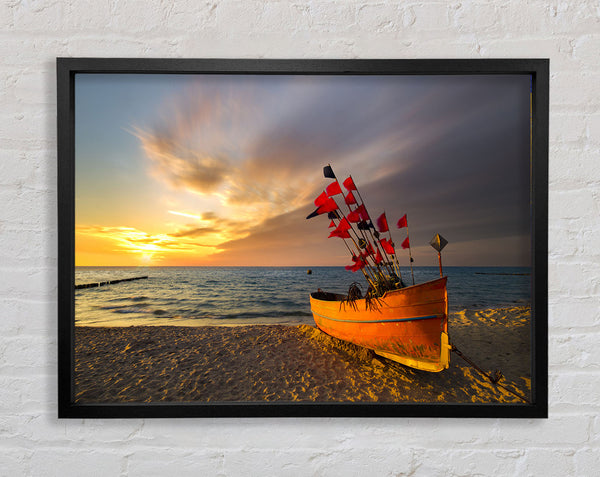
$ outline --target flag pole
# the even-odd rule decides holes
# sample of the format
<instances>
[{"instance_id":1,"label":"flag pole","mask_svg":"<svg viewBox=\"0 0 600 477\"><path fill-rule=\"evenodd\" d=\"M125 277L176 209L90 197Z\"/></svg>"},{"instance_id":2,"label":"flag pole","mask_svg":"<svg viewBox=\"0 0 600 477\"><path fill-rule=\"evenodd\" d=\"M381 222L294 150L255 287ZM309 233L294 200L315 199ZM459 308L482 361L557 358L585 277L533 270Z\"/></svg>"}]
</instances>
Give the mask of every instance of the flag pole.
<instances>
[{"instance_id":1,"label":"flag pole","mask_svg":"<svg viewBox=\"0 0 600 477\"><path fill-rule=\"evenodd\" d=\"M407 238L409 242L408 243L409 259L411 272L412 280L412 284L414 285L415 283L413 267L413 261L412 257L410 243L409 234L408 219L407 221Z\"/></svg>"},{"instance_id":2,"label":"flag pole","mask_svg":"<svg viewBox=\"0 0 600 477\"><path fill-rule=\"evenodd\" d=\"M356 185L353 180L351 175L348 175L352 182L361 202L361 204L366 212L368 220L372 225L372 220L369 213L367 209L364 201ZM387 269L388 273L394 273L393 267L390 271L388 263L393 261L389 257L387 253L384 248L383 253L386 259L385 265ZM370 227L368 230L374 243L377 250L381 251L379 247L378 240L373 234Z\"/></svg>"},{"instance_id":3,"label":"flag pole","mask_svg":"<svg viewBox=\"0 0 600 477\"><path fill-rule=\"evenodd\" d=\"M439 234L435 234L430 243L430 244L438 253L439 268L440 272L440 277L443 277L442 262L441 255L441 251L449 242Z\"/></svg>"},{"instance_id":4,"label":"flag pole","mask_svg":"<svg viewBox=\"0 0 600 477\"><path fill-rule=\"evenodd\" d=\"M396 254L393 254L393 260L394 260L393 264L399 278L402 280L402 276L397 256ZM393 237L392 239L391 231L388 224L387 230L389 238L391 243L393 243ZM385 209L383 213L385 214ZM386 222L387 220L387 215L386 217Z\"/></svg>"},{"instance_id":5,"label":"flag pole","mask_svg":"<svg viewBox=\"0 0 600 477\"><path fill-rule=\"evenodd\" d=\"M337 183L343 197L344 197L343 190L341 185L337 177L333 171L329 163L324 169L324 176L327 178L333 178ZM369 242L362 229L358 228L363 240L368 244ZM383 275L383 274L378 264L372 259L379 275ZM367 213L368 219L371 220L363 200L359 193L357 189L356 190ZM364 256L365 262L369 268L374 268L368 261L369 255ZM351 229L358 239L359 235L355 230L350 221L348 221ZM350 212L352 211L349 204L346 204L345 200L343 200ZM355 243L353 238L354 245L355 245L359 251L360 256L360 246ZM375 238L374 238L371 233L371 237L375 243L375 246L378 248ZM338 209L346 219L346 217L341 210L338 205ZM375 270L372 270L373 274L375 274ZM329 172L332 175L328 175ZM334 201L333 197L331 197ZM367 245L364 246L367 247ZM370 233L370 228L369 231Z\"/></svg>"},{"instance_id":6,"label":"flag pole","mask_svg":"<svg viewBox=\"0 0 600 477\"><path fill-rule=\"evenodd\" d=\"M372 272L371 269L371 265L366 261L365 261L367 268L369 272L370 272L368 277L368 275L364 268L361 268L361 271L368 282L372 284L374 280L375 280L373 276L371 276ZM345 238L342 238L344 244L353 257L356 255L348 245ZM350 237L350 239L354 245L356 247L358 256L360 256L360 248L355 241L354 238ZM342 215L343 217L343 212Z\"/></svg>"},{"instance_id":7,"label":"flag pole","mask_svg":"<svg viewBox=\"0 0 600 477\"><path fill-rule=\"evenodd\" d=\"M365 259L364 262L367 268L366 272L363 267L361 270L366 279L370 284L374 286L375 278L375 272L372 268L372 265L368 263L367 257L361 257L361 251L360 247L355 240L349 233L349 237L353 244L356 248L358 256ZM358 234L353 230L351 223L347 219L337 203L333 197L329 196L336 204L337 210L335 213L338 217L332 217L331 219L333 222L336 218L341 222L342 218L346 220L350 226L350 230L355 234L358 240ZM355 252L353 252L346 242L346 238L341 237L344 243L344 244L353 257L355 256ZM340 219L339 215L343 216Z\"/></svg>"}]
</instances>

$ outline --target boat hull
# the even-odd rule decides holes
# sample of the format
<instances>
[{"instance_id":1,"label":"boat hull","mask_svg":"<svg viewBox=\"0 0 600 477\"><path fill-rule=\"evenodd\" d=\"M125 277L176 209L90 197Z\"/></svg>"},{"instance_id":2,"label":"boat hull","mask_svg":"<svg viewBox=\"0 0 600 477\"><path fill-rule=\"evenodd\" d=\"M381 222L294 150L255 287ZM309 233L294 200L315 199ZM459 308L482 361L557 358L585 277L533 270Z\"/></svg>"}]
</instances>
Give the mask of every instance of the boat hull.
<instances>
[{"instance_id":1,"label":"boat hull","mask_svg":"<svg viewBox=\"0 0 600 477\"><path fill-rule=\"evenodd\" d=\"M432 372L438 372L449 367L450 347L448 343L448 303L446 286L447 276L433 281L388 292L369 307L365 299L359 299L351 303L342 301L343 296L320 292L312 293L310 299L313 316L317 327L331 336L371 349L377 354L414 368Z\"/></svg>"}]
</instances>

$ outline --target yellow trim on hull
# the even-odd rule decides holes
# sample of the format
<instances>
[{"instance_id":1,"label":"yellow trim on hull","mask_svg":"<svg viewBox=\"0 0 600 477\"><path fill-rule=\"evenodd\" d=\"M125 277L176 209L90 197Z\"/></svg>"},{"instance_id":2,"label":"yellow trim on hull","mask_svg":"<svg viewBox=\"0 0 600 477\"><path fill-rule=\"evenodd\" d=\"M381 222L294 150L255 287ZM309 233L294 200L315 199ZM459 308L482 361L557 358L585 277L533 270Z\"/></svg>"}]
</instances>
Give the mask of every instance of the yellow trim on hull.
<instances>
[{"instance_id":1,"label":"yellow trim on hull","mask_svg":"<svg viewBox=\"0 0 600 477\"><path fill-rule=\"evenodd\" d=\"M376 354L400 363L401 364L421 370L431 372L439 372L449 367L450 359L450 348L448 334L442 331L441 336L441 348L440 361L433 362L426 360L421 360L417 358L413 358L402 356L387 352L375 350Z\"/></svg>"}]
</instances>

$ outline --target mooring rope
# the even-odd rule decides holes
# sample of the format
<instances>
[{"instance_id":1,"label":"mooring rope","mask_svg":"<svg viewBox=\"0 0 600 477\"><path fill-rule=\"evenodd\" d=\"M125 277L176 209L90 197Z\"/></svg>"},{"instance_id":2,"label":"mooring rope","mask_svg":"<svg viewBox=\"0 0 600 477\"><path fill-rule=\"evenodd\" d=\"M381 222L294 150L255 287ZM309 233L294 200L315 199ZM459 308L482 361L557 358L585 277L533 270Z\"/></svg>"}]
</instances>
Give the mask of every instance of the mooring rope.
<instances>
[{"instance_id":1,"label":"mooring rope","mask_svg":"<svg viewBox=\"0 0 600 477\"><path fill-rule=\"evenodd\" d=\"M455 353L470 365L478 371L483 375L493 384L500 387L528 404L532 404L529 400L524 397L501 384L499 382L504 376L500 370L496 370L493 375L489 374L484 371L478 366L469 358L465 355L453 344L450 350Z\"/></svg>"}]
</instances>

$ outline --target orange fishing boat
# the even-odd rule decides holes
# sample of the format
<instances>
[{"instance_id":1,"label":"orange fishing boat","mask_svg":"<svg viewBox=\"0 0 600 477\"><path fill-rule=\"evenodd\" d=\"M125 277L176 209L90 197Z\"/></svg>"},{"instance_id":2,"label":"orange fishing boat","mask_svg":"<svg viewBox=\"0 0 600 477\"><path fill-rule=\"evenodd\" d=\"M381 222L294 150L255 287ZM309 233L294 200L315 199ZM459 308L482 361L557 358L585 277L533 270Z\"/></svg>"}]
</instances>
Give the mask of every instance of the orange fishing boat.
<instances>
[{"instance_id":1,"label":"orange fishing boat","mask_svg":"<svg viewBox=\"0 0 600 477\"><path fill-rule=\"evenodd\" d=\"M349 300L343 295L319 291L311 294L310 299L312 313L317 327L327 334L373 350L377 354L414 368L432 372L439 372L449 367L450 351L448 336L448 301L446 285L447 276L428 282L388 291L379 298Z\"/></svg>"},{"instance_id":2,"label":"orange fishing boat","mask_svg":"<svg viewBox=\"0 0 600 477\"><path fill-rule=\"evenodd\" d=\"M413 285L405 287L385 211L373 221L351 175L342 183L348 194L343 193L342 186L330 166L323 167L323 177L335 180L314 200L316 210L308 215L307 219L326 214L330 220L329 228L336 227L328 236L342 239L351 255L353 264L344 267L351 272L361 271L369 285L366 296L362 298L359 283L353 283L348 290L348 296L320 291L310 294L311 309L317 327L329 335L373 350L377 354L414 368L432 372L439 372L449 367L448 311L447 280L442 271L441 251L448 242L437 233L430 243L438 253L441 278L415 285L406 214L397 221L397 228L406 230L406 236L400 247L408 250ZM341 195L348 211L344 213L334 198Z\"/></svg>"}]
</instances>

